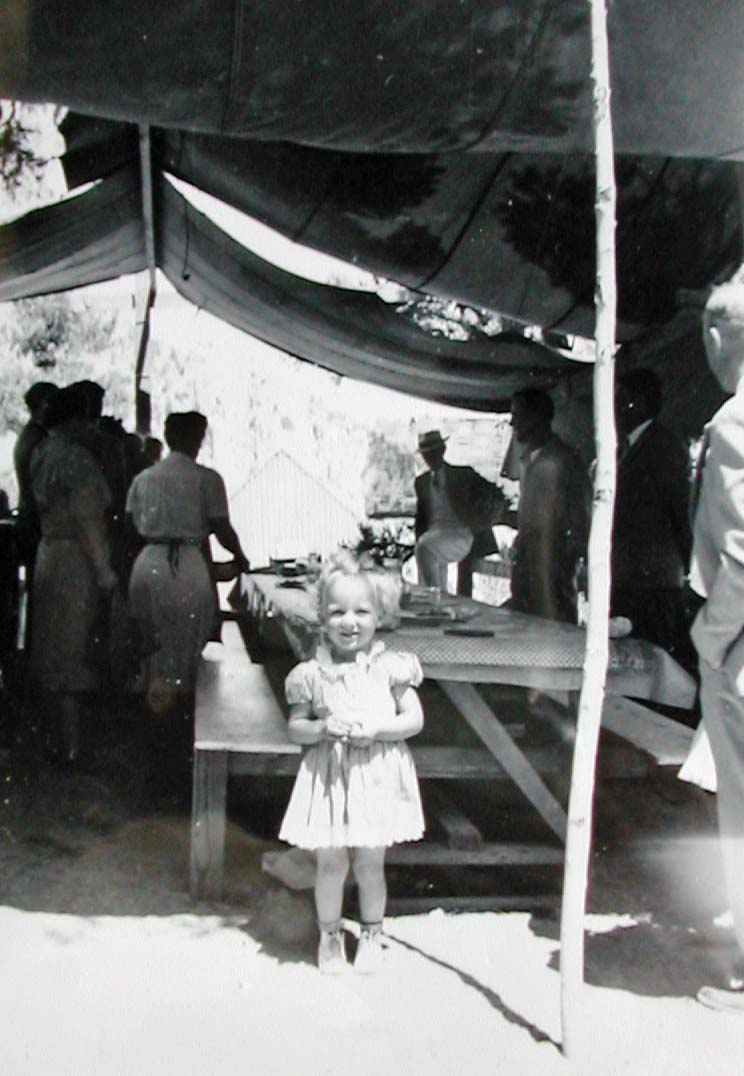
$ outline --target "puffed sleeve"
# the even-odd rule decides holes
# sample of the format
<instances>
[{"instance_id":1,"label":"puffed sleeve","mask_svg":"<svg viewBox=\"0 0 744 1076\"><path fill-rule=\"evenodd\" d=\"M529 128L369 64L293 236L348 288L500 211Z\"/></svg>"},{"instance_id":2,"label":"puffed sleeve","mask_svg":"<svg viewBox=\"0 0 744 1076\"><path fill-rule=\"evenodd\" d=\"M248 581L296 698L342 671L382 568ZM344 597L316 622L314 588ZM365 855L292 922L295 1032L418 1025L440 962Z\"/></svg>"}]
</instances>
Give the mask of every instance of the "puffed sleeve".
<instances>
[{"instance_id":1,"label":"puffed sleeve","mask_svg":"<svg viewBox=\"0 0 744 1076\"><path fill-rule=\"evenodd\" d=\"M285 695L288 705L308 704L313 702L314 694L313 688L314 684L313 665L309 662L302 662L293 668L285 680Z\"/></svg>"},{"instance_id":2,"label":"puffed sleeve","mask_svg":"<svg viewBox=\"0 0 744 1076\"><path fill-rule=\"evenodd\" d=\"M415 654L408 652L399 652L387 651L385 655L388 665L391 688L419 687L423 679L423 675L419 660Z\"/></svg>"}]
</instances>

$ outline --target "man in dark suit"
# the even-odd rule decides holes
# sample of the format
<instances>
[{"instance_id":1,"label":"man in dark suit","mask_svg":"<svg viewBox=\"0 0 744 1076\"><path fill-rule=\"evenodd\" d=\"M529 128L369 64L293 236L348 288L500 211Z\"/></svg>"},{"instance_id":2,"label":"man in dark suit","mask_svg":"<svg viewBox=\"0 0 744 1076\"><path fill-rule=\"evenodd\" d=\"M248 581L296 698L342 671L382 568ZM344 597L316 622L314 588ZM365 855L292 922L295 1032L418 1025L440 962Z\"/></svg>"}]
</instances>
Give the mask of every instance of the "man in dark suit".
<instances>
[{"instance_id":1,"label":"man in dark suit","mask_svg":"<svg viewBox=\"0 0 744 1076\"><path fill-rule=\"evenodd\" d=\"M612 615L628 617L633 625L633 634L659 645L687 666L695 663L689 639L686 610L686 581L693 538L689 521L689 454L682 440L658 419L662 404L661 384L652 370L636 369L618 378L616 409L619 444L612 554Z\"/></svg>"},{"instance_id":2,"label":"man in dark suit","mask_svg":"<svg viewBox=\"0 0 744 1076\"><path fill-rule=\"evenodd\" d=\"M706 429L702 479L695 518L690 580L692 586L705 600L693 624L692 638L699 655L703 719L716 765L718 818L726 881L738 951L733 959L729 981L722 987L703 986L697 996L708 1007L744 1015L744 286L728 284L715 289L708 300L703 320L703 335L709 367L723 388L732 395L716 413Z\"/></svg>"},{"instance_id":3,"label":"man in dark suit","mask_svg":"<svg viewBox=\"0 0 744 1076\"><path fill-rule=\"evenodd\" d=\"M445 462L446 440L437 429L419 436L419 451L429 469L414 480L417 505L415 524L416 545L415 552L420 582L427 586L435 586L446 592L449 563L460 563L470 552L475 535L489 528L498 496L497 488L468 466L453 466ZM496 548L494 543L489 552Z\"/></svg>"}]
</instances>

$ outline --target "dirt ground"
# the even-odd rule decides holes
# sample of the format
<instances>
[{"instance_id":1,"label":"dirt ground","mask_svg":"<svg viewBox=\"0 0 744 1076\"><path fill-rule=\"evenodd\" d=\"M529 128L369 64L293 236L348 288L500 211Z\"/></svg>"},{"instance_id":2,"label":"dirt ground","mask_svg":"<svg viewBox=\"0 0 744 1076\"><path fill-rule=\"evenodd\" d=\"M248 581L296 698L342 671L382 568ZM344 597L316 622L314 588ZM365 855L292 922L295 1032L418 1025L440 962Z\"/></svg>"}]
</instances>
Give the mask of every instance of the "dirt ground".
<instances>
[{"instance_id":1,"label":"dirt ground","mask_svg":"<svg viewBox=\"0 0 744 1076\"><path fill-rule=\"evenodd\" d=\"M427 1074L617 1073L738 1076L744 1051L744 1020L708 1012L693 999L699 986L721 976L733 939L726 921L712 797L663 773L652 779L604 782L599 790L586 949L586 987L572 1062L561 1056L557 913L536 898L537 911L442 912L390 917L386 922L386 967L378 977L323 978L312 965L315 934L310 894L290 892L260 870L261 852L278 847L270 838L282 795L269 783L235 788L228 827L225 894L223 902L192 904L188 894L188 788L164 789L147 774L141 722L128 710L100 711L91 773L68 771L46 763L31 771L18 769L8 751L0 757L0 888L2 1060L3 1076L77 1076L284 1074L368 1073ZM390 876L393 895L505 891L514 878L450 873L444 879L412 871ZM525 891L544 896L560 891L560 875L532 878ZM349 950L354 948L354 922L349 919Z\"/></svg>"}]
</instances>

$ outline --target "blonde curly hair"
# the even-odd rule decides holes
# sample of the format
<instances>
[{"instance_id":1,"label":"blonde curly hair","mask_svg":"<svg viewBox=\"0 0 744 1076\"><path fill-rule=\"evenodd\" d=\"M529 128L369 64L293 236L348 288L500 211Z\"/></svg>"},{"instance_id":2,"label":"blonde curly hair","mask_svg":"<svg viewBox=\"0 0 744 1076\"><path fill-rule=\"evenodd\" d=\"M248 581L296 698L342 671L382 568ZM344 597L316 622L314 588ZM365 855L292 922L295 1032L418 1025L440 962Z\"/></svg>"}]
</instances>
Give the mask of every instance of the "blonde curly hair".
<instances>
[{"instance_id":1,"label":"blonde curly hair","mask_svg":"<svg viewBox=\"0 0 744 1076\"><path fill-rule=\"evenodd\" d=\"M345 546L332 553L324 565L317 584L317 601L318 615L322 621L325 610L329 590L336 579L357 576L363 578L367 584L378 615L378 620L381 626L391 625L397 621L400 606L401 586L400 580L390 573L380 568L368 554L357 555Z\"/></svg>"}]
</instances>

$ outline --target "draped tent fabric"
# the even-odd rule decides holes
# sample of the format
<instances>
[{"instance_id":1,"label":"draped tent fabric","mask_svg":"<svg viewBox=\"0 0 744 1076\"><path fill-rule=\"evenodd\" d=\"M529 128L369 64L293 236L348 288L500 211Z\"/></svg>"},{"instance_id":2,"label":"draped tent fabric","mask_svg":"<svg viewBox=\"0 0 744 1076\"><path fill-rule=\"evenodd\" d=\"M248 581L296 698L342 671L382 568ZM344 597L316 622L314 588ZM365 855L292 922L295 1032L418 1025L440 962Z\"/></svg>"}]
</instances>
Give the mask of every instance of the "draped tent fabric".
<instances>
[{"instance_id":1,"label":"draped tent fabric","mask_svg":"<svg viewBox=\"0 0 744 1076\"><path fill-rule=\"evenodd\" d=\"M73 106L63 125L67 148L63 161L70 188L101 181L81 198L31 215L0 231L0 300L79 286L144 268L146 223L138 187L141 127L148 126L154 184L157 263L182 294L255 336L329 369L456 405L502 410L519 386L585 380L586 369L516 334L460 342L429 336L375 296L311 284L256 257L190 208L163 177L167 171L301 243L419 291L563 334L594 334L594 198L587 6L584 0L360 0L352 6L321 0L266 5L265 0L112 0L103 6L90 0L21 0L0 6L0 94ZM618 195L618 341L641 344L676 318L680 290L699 291L730 274L743 258L744 5L738 0L718 0L715 6L614 0L610 20Z\"/></svg>"},{"instance_id":2,"label":"draped tent fabric","mask_svg":"<svg viewBox=\"0 0 744 1076\"><path fill-rule=\"evenodd\" d=\"M510 393L530 382L552 385L581 371L580 366L521 336L505 334L455 342L428 334L373 295L310 282L278 269L250 252L193 208L162 175L156 185L156 252L158 265L182 295L214 315L291 354L332 371L443 402L471 408L497 411L508 409ZM137 172L126 167L83 194L53 206L36 211L0 229L0 301L76 287L144 269L146 265Z\"/></svg>"},{"instance_id":3,"label":"draped tent fabric","mask_svg":"<svg viewBox=\"0 0 744 1076\"><path fill-rule=\"evenodd\" d=\"M35 210L0 229L0 301L4 301L56 292L105 281L144 270L146 263L138 170L129 167L83 194L46 208Z\"/></svg>"},{"instance_id":4,"label":"draped tent fabric","mask_svg":"<svg viewBox=\"0 0 744 1076\"><path fill-rule=\"evenodd\" d=\"M533 381L547 387L582 371L582 367L520 336L505 334L490 338L455 341L433 336L400 317L392 307L371 294L311 283L279 269L250 253L188 204L165 179L161 181L157 206L157 262L180 294L226 321L283 350L332 371L449 404L488 411L508 411L511 393Z\"/></svg>"},{"instance_id":5,"label":"draped tent fabric","mask_svg":"<svg viewBox=\"0 0 744 1076\"><path fill-rule=\"evenodd\" d=\"M264 0L125 0L15 0L0 6L0 95L31 101L55 101L80 111L164 127L296 143L352 152L441 153L475 148L486 152L592 153L588 7L584 0L425 0L297 0L291 3L268 3ZM615 136L617 153L716 159L744 156L744 5L739 1L652 3L647 0L613 0L609 14Z\"/></svg>"},{"instance_id":6,"label":"draped tent fabric","mask_svg":"<svg viewBox=\"0 0 744 1076\"><path fill-rule=\"evenodd\" d=\"M293 239L435 296L501 312L521 321L560 332L593 335L595 278L592 159L585 156L469 153L401 156L342 154L296 146L161 132L154 138L155 158L161 167L228 202ZM630 340L675 316L677 290L703 288L719 273L738 266L742 259L742 164L627 157L618 160L618 340Z\"/></svg>"},{"instance_id":7,"label":"draped tent fabric","mask_svg":"<svg viewBox=\"0 0 744 1076\"><path fill-rule=\"evenodd\" d=\"M153 164L215 196L292 239L410 287L564 333L592 336L594 317L593 161L587 156L473 153L389 155L341 153L293 145L157 130L152 131ZM742 200L744 164L623 156L617 164L619 194L618 227L619 341L629 341L674 318L679 289L701 289L742 261ZM70 186L98 178L138 155L138 135L135 127L69 114L62 126L68 148L63 161Z\"/></svg>"}]
</instances>

